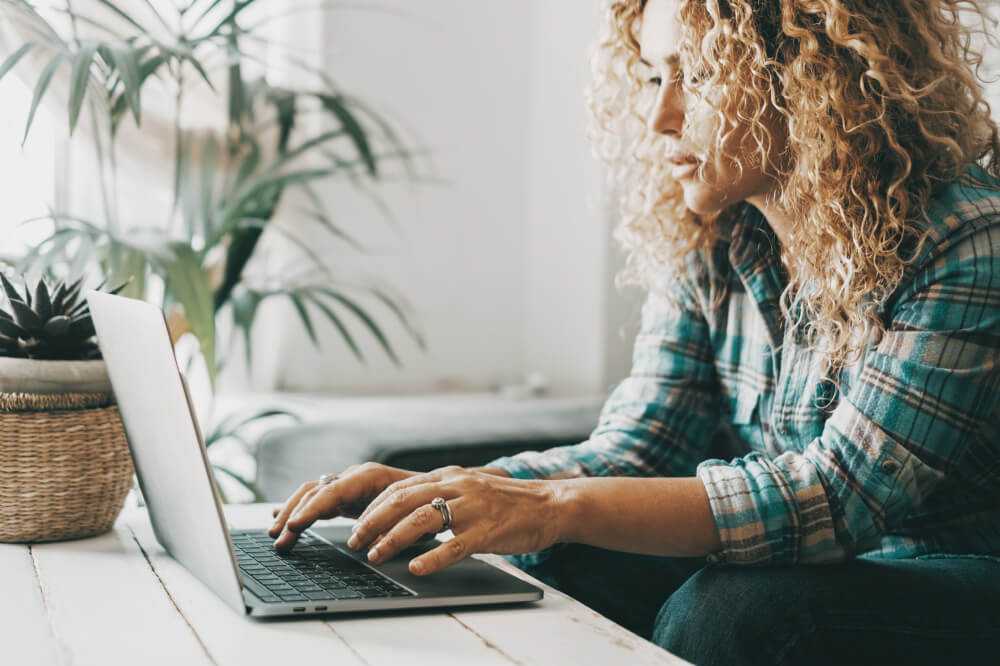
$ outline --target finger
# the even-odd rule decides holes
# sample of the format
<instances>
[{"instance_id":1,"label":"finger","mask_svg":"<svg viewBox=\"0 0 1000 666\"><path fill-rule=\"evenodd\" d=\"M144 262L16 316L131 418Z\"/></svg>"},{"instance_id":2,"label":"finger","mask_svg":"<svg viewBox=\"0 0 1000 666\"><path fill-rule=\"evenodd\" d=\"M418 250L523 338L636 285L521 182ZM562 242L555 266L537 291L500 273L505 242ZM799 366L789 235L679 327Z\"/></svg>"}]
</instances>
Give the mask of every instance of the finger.
<instances>
[{"instance_id":1,"label":"finger","mask_svg":"<svg viewBox=\"0 0 1000 666\"><path fill-rule=\"evenodd\" d=\"M292 533L301 533L318 520L340 516L342 507L348 508L373 494L373 485L381 483L375 474L355 473L319 487L312 495L305 496L289 518L285 530ZM285 541L275 544L279 547L288 543L293 543L297 537L287 537Z\"/></svg>"},{"instance_id":2,"label":"finger","mask_svg":"<svg viewBox=\"0 0 1000 666\"><path fill-rule=\"evenodd\" d=\"M305 528L300 528L296 527L291 524L291 516L284 525L273 545L276 550L286 552L292 548L299 538L300 534ZM326 487L317 485L301 496L298 505L292 512L292 517L294 517L303 504L308 502Z\"/></svg>"},{"instance_id":3,"label":"finger","mask_svg":"<svg viewBox=\"0 0 1000 666\"><path fill-rule=\"evenodd\" d=\"M387 486L372 500L358 518L358 524L365 520L369 514L381 505L385 499L397 491L435 481L439 478L432 472L417 475L404 479L393 482Z\"/></svg>"},{"instance_id":4,"label":"finger","mask_svg":"<svg viewBox=\"0 0 1000 666\"><path fill-rule=\"evenodd\" d=\"M409 564L409 571L416 575L426 575L448 567L483 549L484 540L486 535L478 532L464 532L439 546L411 560Z\"/></svg>"},{"instance_id":5,"label":"finger","mask_svg":"<svg viewBox=\"0 0 1000 666\"><path fill-rule=\"evenodd\" d=\"M277 516L280 511L280 507L272 510L272 516L273 518Z\"/></svg>"},{"instance_id":6,"label":"finger","mask_svg":"<svg viewBox=\"0 0 1000 666\"><path fill-rule=\"evenodd\" d=\"M438 510L428 506L435 497L441 496L451 499L455 494L442 487L440 483L424 483L414 486L397 488L384 499L379 506L367 512L354 526L354 533L348 542L348 546L356 550L368 547L372 539L391 530L396 524L425 505L438 515L438 520L432 528L438 532L443 521Z\"/></svg>"},{"instance_id":7,"label":"finger","mask_svg":"<svg viewBox=\"0 0 1000 666\"><path fill-rule=\"evenodd\" d=\"M428 504L418 508L406 516L385 533L377 544L368 551L368 560L377 564L388 560L417 541L420 537L429 531L439 531L443 521L439 512Z\"/></svg>"},{"instance_id":8,"label":"finger","mask_svg":"<svg viewBox=\"0 0 1000 666\"><path fill-rule=\"evenodd\" d=\"M316 485L316 481L311 481L302 484L284 504L271 527L268 531L268 535L275 538L282 530L289 516L298 504L300 499Z\"/></svg>"},{"instance_id":9,"label":"finger","mask_svg":"<svg viewBox=\"0 0 1000 666\"><path fill-rule=\"evenodd\" d=\"M413 475L395 482L388 486L371 501L366 509L358 518L359 522L365 520L370 513L381 505L393 492L419 485L436 482L442 482L459 474L468 472L464 468L453 465L436 469L426 473Z\"/></svg>"},{"instance_id":10,"label":"finger","mask_svg":"<svg viewBox=\"0 0 1000 666\"><path fill-rule=\"evenodd\" d=\"M328 492L331 484L326 484L322 486L317 485L301 497L298 504L293 510L273 546L278 550L288 551L298 539L301 533L311 525L315 520L304 521L299 519L302 515L303 507L311 505L321 494Z\"/></svg>"}]
</instances>

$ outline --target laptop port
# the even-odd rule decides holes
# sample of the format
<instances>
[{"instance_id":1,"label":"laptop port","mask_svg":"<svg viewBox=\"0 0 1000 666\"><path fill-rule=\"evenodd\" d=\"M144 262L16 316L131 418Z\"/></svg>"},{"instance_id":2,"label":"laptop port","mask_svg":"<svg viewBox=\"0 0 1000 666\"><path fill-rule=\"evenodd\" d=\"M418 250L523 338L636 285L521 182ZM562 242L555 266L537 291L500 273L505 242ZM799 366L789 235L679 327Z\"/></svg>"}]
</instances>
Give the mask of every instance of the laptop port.
<instances>
[{"instance_id":1,"label":"laptop port","mask_svg":"<svg viewBox=\"0 0 1000 666\"><path fill-rule=\"evenodd\" d=\"M294 609L293 607L293 612L303 612L307 609L304 607L295 607Z\"/></svg>"},{"instance_id":2,"label":"laptop port","mask_svg":"<svg viewBox=\"0 0 1000 666\"><path fill-rule=\"evenodd\" d=\"M315 607L315 611L326 611L328 607L326 606L318 606L320 607Z\"/></svg>"}]
</instances>

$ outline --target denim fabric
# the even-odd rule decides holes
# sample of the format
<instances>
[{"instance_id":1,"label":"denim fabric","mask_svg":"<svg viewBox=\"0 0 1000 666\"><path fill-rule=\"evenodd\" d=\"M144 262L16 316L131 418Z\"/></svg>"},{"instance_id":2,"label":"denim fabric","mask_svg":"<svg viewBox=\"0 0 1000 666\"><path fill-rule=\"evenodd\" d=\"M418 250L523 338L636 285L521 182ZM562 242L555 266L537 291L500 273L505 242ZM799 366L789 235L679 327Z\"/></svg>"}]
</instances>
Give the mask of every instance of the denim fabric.
<instances>
[{"instance_id":1,"label":"denim fabric","mask_svg":"<svg viewBox=\"0 0 1000 666\"><path fill-rule=\"evenodd\" d=\"M987 556L958 556L889 560L856 560L830 565L806 565L790 567L749 567L705 566L702 558L662 558L614 552L577 544L554 549L540 564L530 564L515 555L508 560L638 634L698 666L766 664L907 664L1000 664L1000 559Z\"/></svg>"}]
</instances>

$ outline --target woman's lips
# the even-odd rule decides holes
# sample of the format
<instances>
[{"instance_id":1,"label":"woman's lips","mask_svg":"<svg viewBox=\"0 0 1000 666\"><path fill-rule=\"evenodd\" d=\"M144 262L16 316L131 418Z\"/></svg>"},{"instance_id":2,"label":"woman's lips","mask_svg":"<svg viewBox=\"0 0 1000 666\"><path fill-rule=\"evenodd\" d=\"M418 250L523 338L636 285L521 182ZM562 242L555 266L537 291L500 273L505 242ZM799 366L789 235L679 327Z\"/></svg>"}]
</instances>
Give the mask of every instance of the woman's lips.
<instances>
[{"instance_id":1,"label":"woman's lips","mask_svg":"<svg viewBox=\"0 0 1000 666\"><path fill-rule=\"evenodd\" d=\"M696 160L692 161L687 161L680 163L676 163L671 172L672 177L677 180L681 180L693 176L697 170L700 164L700 162Z\"/></svg>"}]
</instances>

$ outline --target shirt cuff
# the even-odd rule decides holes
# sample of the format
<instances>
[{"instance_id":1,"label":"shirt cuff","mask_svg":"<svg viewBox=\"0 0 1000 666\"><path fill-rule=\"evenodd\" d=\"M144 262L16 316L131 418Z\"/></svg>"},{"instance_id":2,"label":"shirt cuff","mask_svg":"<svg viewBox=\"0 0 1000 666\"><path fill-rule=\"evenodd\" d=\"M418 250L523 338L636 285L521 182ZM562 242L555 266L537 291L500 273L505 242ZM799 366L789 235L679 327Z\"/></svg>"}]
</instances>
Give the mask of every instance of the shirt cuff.
<instances>
[{"instance_id":1,"label":"shirt cuff","mask_svg":"<svg viewBox=\"0 0 1000 666\"><path fill-rule=\"evenodd\" d=\"M525 479L538 479L545 475L538 473L532 468L523 462L511 457L503 457L487 463L484 467L491 468L500 469L507 472L512 478Z\"/></svg>"},{"instance_id":2,"label":"shirt cuff","mask_svg":"<svg viewBox=\"0 0 1000 666\"><path fill-rule=\"evenodd\" d=\"M712 564L764 564L776 558L758 504L759 500L755 495L754 485L756 480L751 472L743 467L747 459L737 459L730 462L709 458L698 465L696 474L705 487L722 546L720 550L708 555L705 559ZM776 519L783 523L783 518L772 516L772 522ZM756 457L752 454L746 458Z\"/></svg>"}]
</instances>

